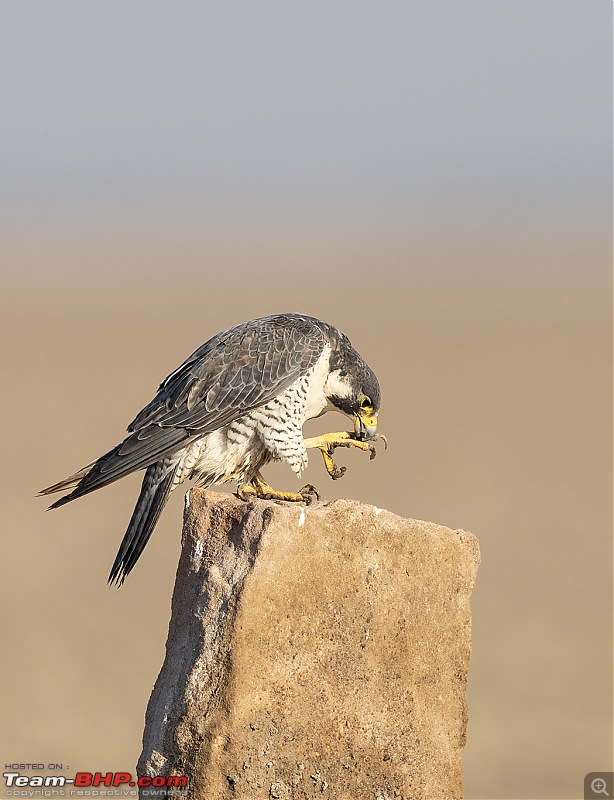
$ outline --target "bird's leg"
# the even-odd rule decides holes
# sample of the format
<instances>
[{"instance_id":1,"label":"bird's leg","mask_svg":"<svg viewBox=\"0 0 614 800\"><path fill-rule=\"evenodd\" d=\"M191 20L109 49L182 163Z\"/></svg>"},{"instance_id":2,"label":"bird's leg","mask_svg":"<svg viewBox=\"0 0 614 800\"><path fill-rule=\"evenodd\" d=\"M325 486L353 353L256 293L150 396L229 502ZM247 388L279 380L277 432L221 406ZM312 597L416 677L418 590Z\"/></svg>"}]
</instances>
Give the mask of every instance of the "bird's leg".
<instances>
[{"instance_id":1,"label":"bird's leg","mask_svg":"<svg viewBox=\"0 0 614 800\"><path fill-rule=\"evenodd\" d=\"M380 434L376 434L370 441L364 441L357 439L354 433L346 432L336 432L310 438L305 440L305 444L306 448L316 448L320 450L322 454L325 467L331 477L335 480L342 477L345 473L347 468L344 466L338 468L333 459L333 452L338 447L356 447L369 452L371 461L376 455L376 451L374 441L380 439L384 441L385 447L387 447L387 442L386 437Z\"/></svg>"},{"instance_id":2,"label":"bird's leg","mask_svg":"<svg viewBox=\"0 0 614 800\"><path fill-rule=\"evenodd\" d=\"M266 481L258 471L250 482L239 487L238 494L241 499L246 500L251 496L263 499L288 501L293 502L301 502L309 504L315 499L319 499L319 494L313 485L308 484L297 492L286 492L274 490Z\"/></svg>"}]
</instances>

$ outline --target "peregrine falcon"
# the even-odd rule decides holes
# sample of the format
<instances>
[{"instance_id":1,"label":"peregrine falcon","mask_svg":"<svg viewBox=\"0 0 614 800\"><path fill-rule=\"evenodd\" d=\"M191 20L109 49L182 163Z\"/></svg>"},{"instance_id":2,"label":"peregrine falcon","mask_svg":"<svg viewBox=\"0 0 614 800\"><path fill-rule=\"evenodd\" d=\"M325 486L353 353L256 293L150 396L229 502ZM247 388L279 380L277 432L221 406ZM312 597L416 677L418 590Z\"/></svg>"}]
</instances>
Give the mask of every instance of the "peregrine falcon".
<instances>
[{"instance_id":1,"label":"peregrine falcon","mask_svg":"<svg viewBox=\"0 0 614 800\"><path fill-rule=\"evenodd\" d=\"M308 503L319 494L311 484L296 492L276 492L266 482L259 471L270 461L286 461L299 478L308 461L307 448L319 448L327 471L334 480L346 472L332 461L335 447L356 447L375 455L374 440L386 438L376 434L377 416L380 406L380 389L376 376L342 333L332 326L313 317L290 313L252 320L223 331L207 341L161 383L153 400L138 415L128 427L129 434L120 444L68 478L41 491L40 495L72 490L49 507L54 509L137 470L146 469L139 497L109 576L109 583L121 585L138 560L172 490L186 479L193 479L200 488L235 479L241 499L255 497ZM303 423L329 410L341 411L353 420L353 432L330 433L308 439L302 438Z\"/></svg>"}]
</instances>

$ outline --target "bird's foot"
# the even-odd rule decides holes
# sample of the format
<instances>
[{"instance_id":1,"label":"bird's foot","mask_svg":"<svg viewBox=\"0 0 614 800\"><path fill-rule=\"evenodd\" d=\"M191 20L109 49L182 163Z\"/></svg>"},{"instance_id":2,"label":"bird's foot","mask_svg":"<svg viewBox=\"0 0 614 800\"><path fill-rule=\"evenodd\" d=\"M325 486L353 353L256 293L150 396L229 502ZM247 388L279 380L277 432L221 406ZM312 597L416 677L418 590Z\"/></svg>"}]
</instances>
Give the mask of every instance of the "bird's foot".
<instances>
[{"instance_id":1,"label":"bird's foot","mask_svg":"<svg viewBox=\"0 0 614 800\"><path fill-rule=\"evenodd\" d=\"M385 449L387 449L387 438L382 434L376 434L368 441L359 440L353 432L336 432L310 438L305 440L305 446L308 448L316 448L320 450L323 457L325 468L334 481L343 476L347 469L344 465L340 467L336 465L333 459L334 450L338 447L356 447L370 453L370 460L374 459L376 455L375 441L380 440L384 442Z\"/></svg>"},{"instance_id":2,"label":"bird's foot","mask_svg":"<svg viewBox=\"0 0 614 800\"><path fill-rule=\"evenodd\" d=\"M247 500L251 497L256 497L260 499L277 500L292 502L301 502L307 505L311 504L314 500L318 500L320 496L316 488L310 484L303 487L297 492L287 492L275 490L258 474L250 483L245 484L239 488L237 493L241 499Z\"/></svg>"}]
</instances>

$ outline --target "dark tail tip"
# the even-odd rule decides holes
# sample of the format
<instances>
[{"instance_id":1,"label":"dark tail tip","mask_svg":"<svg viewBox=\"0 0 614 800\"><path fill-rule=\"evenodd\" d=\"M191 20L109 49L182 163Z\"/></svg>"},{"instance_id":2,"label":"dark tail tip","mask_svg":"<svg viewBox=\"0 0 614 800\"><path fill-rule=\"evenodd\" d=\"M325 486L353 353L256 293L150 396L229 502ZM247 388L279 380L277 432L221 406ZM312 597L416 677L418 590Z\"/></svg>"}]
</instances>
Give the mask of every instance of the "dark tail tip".
<instances>
[{"instance_id":1,"label":"dark tail tip","mask_svg":"<svg viewBox=\"0 0 614 800\"><path fill-rule=\"evenodd\" d=\"M120 587L137 562L151 535L172 488L177 463L158 462L147 468L143 481L140 494L128 527L120 546L108 578L108 584Z\"/></svg>"},{"instance_id":2,"label":"dark tail tip","mask_svg":"<svg viewBox=\"0 0 614 800\"><path fill-rule=\"evenodd\" d=\"M51 510L56 509L66 504L74 498L70 494L63 497L56 501L47 508L47 511Z\"/></svg>"}]
</instances>

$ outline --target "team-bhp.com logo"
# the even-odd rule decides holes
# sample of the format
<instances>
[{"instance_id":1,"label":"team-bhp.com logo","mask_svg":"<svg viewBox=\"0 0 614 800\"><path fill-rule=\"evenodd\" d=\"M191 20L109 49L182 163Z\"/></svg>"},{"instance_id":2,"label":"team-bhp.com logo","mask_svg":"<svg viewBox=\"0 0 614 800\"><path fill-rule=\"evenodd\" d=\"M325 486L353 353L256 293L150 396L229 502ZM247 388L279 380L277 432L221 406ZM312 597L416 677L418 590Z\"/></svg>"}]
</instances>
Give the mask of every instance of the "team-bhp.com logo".
<instances>
[{"instance_id":1,"label":"team-bhp.com logo","mask_svg":"<svg viewBox=\"0 0 614 800\"><path fill-rule=\"evenodd\" d=\"M133 777L129 772L111 772L105 773L77 772L74 778L58 775L24 775L19 772L4 772L6 797L48 797L52 796L101 797L123 796L127 787L172 789L181 791L187 789L187 778L183 776L143 776ZM61 790L57 792L47 794L46 790Z\"/></svg>"}]
</instances>

